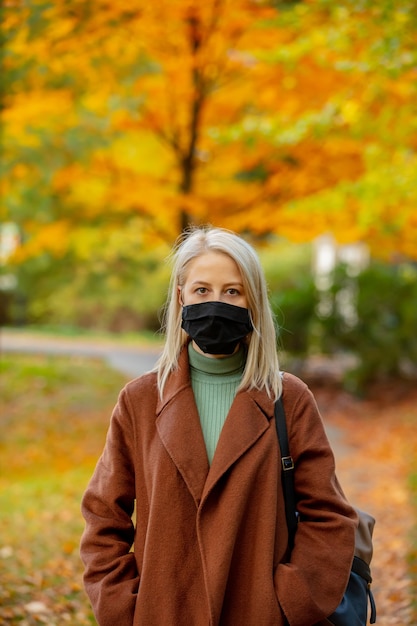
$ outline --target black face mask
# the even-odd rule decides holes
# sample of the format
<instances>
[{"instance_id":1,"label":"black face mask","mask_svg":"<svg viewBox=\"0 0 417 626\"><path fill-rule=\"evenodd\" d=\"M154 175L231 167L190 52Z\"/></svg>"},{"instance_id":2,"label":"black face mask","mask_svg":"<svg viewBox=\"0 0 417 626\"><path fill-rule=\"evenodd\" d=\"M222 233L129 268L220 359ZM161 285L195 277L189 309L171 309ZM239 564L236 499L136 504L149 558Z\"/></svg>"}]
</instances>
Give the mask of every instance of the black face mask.
<instances>
[{"instance_id":1,"label":"black face mask","mask_svg":"<svg viewBox=\"0 0 417 626\"><path fill-rule=\"evenodd\" d=\"M182 327L204 353L222 355L229 355L233 353L239 343L253 328L249 315L248 309L241 307L220 302L211 301L202 303L183 306L182 315Z\"/></svg>"}]
</instances>

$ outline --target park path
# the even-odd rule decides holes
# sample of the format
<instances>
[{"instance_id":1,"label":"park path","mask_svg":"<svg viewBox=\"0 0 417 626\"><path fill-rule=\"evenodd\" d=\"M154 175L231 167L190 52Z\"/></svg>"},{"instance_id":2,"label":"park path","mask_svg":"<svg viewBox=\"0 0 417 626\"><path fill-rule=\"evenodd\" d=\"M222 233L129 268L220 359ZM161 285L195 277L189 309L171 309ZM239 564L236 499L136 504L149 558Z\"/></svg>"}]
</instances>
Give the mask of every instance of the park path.
<instances>
[{"instance_id":1,"label":"park path","mask_svg":"<svg viewBox=\"0 0 417 626\"><path fill-rule=\"evenodd\" d=\"M87 338L57 337L33 333L21 332L2 328L0 332L0 353L5 352L35 353L55 355L75 355L103 359L114 369L129 377L136 377L149 370L154 366L159 354L158 347L140 346L133 344L129 345L110 339L93 339Z\"/></svg>"},{"instance_id":2,"label":"park path","mask_svg":"<svg viewBox=\"0 0 417 626\"><path fill-rule=\"evenodd\" d=\"M326 425L334 425L343 435L344 454L340 454L335 450L338 477L349 500L355 506L372 514L376 520L373 539L374 553L371 565L373 580L372 588L377 604L377 626L417 626L416 591L416 580L412 575L408 561L412 548L412 533L416 526L416 512L411 500L409 483L412 464L417 457L417 447L415 427L417 419L417 390L397 395L389 388L377 398L370 400L359 399L341 391L335 394L328 390L317 388L314 392Z\"/></svg>"},{"instance_id":3,"label":"park path","mask_svg":"<svg viewBox=\"0 0 417 626\"><path fill-rule=\"evenodd\" d=\"M399 413L408 411L407 401L412 415L416 417L416 395L409 399L398 398L392 403L371 403L353 397L336 388L319 384L320 376L313 377L311 385L323 417L327 433L335 454L338 477L349 500L355 505L371 513L377 520L374 536L374 557L372 562L373 588L378 610L377 626L417 626L417 620L412 608L412 587L407 562L411 527L415 515L410 502L407 483L409 470L408 463L409 455L416 454L414 429L412 421L401 429L398 423ZM126 345L113 340L100 341L89 339L58 338L3 329L0 332L0 358L2 353L36 353L56 355L78 355L103 359L112 367L130 378L138 376L153 367L159 355L159 346Z\"/></svg>"}]
</instances>

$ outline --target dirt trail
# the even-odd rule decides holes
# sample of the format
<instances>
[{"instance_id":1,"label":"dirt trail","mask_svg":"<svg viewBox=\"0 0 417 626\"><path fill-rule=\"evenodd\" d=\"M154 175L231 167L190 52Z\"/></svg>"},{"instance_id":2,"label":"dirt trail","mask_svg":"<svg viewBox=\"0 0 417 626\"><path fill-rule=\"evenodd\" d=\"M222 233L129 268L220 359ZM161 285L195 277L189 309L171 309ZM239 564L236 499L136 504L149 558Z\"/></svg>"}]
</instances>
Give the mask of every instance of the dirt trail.
<instances>
[{"instance_id":1,"label":"dirt trail","mask_svg":"<svg viewBox=\"0 0 417 626\"><path fill-rule=\"evenodd\" d=\"M372 514L376 519L374 538L374 554L372 564L373 583L372 587L378 608L377 626L417 626L417 616L412 610L412 585L408 569L407 558L410 547L410 534L415 515L410 499L408 484L410 469L410 460L417 457L416 423L417 413L417 391L409 390L395 398L384 401L383 397L374 400L362 401L340 391L317 389L315 393L327 427L335 427L338 432L343 432L343 447L336 447L337 473L347 496L354 505Z\"/></svg>"}]
</instances>

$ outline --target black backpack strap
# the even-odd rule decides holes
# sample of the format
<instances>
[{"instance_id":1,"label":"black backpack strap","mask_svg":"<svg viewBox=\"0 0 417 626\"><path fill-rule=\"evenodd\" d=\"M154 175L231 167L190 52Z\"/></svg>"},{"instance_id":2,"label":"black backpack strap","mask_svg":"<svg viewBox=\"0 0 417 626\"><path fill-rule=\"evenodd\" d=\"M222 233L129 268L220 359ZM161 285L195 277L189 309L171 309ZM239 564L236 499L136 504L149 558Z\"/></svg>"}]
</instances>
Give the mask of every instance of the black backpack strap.
<instances>
[{"instance_id":1,"label":"black backpack strap","mask_svg":"<svg viewBox=\"0 0 417 626\"><path fill-rule=\"evenodd\" d=\"M274 411L275 417L275 421L281 455L282 477L287 525L289 536L289 543L291 547L293 546L297 523L296 502L294 480L294 463L290 454L285 412L281 397L275 403L275 407Z\"/></svg>"}]
</instances>

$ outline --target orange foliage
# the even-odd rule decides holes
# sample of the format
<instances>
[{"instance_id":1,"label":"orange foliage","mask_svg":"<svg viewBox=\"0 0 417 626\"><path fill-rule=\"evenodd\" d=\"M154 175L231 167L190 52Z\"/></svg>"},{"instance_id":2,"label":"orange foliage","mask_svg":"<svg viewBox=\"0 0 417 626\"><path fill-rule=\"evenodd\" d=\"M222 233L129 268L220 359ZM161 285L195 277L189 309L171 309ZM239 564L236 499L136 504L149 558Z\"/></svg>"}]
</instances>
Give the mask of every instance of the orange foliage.
<instances>
[{"instance_id":1,"label":"orange foliage","mask_svg":"<svg viewBox=\"0 0 417 626\"><path fill-rule=\"evenodd\" d=\"M283 11L266 2L249 0L180 0L156 2L94 2L94 8L81 0L42 3L38 0L18 13L6 10L5 25L9 34L5 68L13 75L4 112L9 195L23 199L25 184L44 196L60 197L49 219L60 221L63 210L74 231L83 222L115 215L141 215L163 228L167 239L173 239L186 222L210 222L239 230L249 229L259 234L274 232L300 241L330 229L342 241L365 240L377 254L382 247L387 256L398 253L416 258L414 213L415 199L407 199L408 190L416 187L416 174L409 174L405 183L397 176L388 195L384 179L394 155L415 154L415 134L408 132L415 124L415 52L411 46L413 25L406 0L393 9L388 1L381 7L365 4L362 11L351 11L339 3L333 8L326 2L303 2ZM35 162L25 182L15 163L27 148ZM22 227L34 218L33 205L20 211ZM398 50L390 51L391 32L401 43ZM397 221L398 206L402 213L401 225Z\"/></svg>"}]
</instances>

